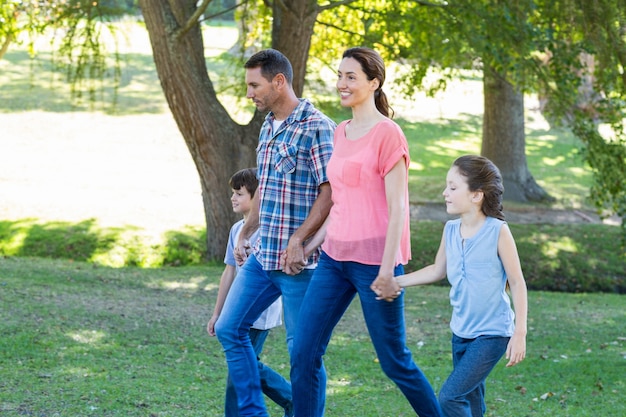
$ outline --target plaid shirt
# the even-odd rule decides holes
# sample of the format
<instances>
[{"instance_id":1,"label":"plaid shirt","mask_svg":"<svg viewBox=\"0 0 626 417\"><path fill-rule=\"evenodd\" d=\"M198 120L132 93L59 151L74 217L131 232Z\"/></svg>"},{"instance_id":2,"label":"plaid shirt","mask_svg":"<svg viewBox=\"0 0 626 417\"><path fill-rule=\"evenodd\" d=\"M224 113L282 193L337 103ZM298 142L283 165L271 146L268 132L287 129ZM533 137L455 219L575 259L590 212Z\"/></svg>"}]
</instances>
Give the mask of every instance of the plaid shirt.
<instances>
[{"instance_id":1,"label":"plaid shirt","mask_svg":"<svg viewBox=\"0 0 626 417\"><path fill-rule=\"evenodd\" d=\"M260 197L259 228L260 237L255 246L254 253L263 266L264 270L280 270L280 253L287 247L289 239L307 217L312 206L319 194L319 186L328 181L326 169L333 147L333 135L336 124L317 109L306 99L300 99L300 103L276 131L272 132L273 112L268 114L260 131L259 144L256 150L259 185L257 191ZM315 252L309 259L309 263L317 262L319 253Z\"/></svg>"}]
</instances>

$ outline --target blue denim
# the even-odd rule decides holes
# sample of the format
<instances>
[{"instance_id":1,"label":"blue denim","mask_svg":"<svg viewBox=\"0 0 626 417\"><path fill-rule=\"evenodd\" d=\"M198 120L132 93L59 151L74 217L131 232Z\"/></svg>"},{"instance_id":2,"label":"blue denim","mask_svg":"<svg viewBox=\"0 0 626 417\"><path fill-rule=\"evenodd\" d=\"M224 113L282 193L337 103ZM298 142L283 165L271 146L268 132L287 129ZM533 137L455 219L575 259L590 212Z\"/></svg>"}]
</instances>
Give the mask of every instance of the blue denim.
<instances>
[{"instance_id":1,"label":"blue denim","mask_svg":"<svg viewBox=\"0 0 626 417\"><path fill-rule=\"evenodd\" d=\"M439 400L445 417L482 417L486 411L485 396L485 382L488 375L505 353L510 338L499 336L480 336L474 339L465 339L453 334L452 343L453 371L442 386L439 395Z\"/></svg>"},{"instance_id":2,"label":"blue denim","mask_svg":"<svg viewBox=\"0 0 626 417\"><path fill-rule=\"evenodd\" d=\"M339 262L322 253L319 264L313 276L302 306L300 320L296 332L291 360L291 377L295 416L300 417L319 417L324 416L326 380L323 358L334 328L345 312L355 296L359 295L366 324L383 371L400 389L419 416L441 416L441 411L432 387L422 372L412 359L412 355L406 345L406 339L404 317L404 293L392 302L376 299L376 294L369 288L379 272L379 266L366 265L354 262ZM394 271L396 275L402 274L404 267L398 266Z\"/></svg>"},{"instance_id":3,"label":"blue denim","mask_svg":"<svg viewBox=\"0 0 626 417\"><path fill-rule=\"evenodd\" d=\"M293 417L291 390L291 384L283 376L272 369L259 360L258 361L258 366L261 382L262 392L273 401L285 410L284 417ZM235 389L229 376L227 380L225 400L225 417L239 417L239 411ZM250 340L258 360L263 349L264 343L270 331L269 329L263 330L252 328L250 331Z\"/></svg>"},{"instance_id":4,"label":"blue denim","mask_svg":"<svg viewBox=\"0 0 626 417\"><path fill-rule=\"evenodd\" d=\"M282 294L283 318L285 325L288 350L291 354L294 333L303 298L312 276L312 270L305 270L295 276L286 275L280 271L264 271L256 257L252 254L241 268L231 287L219 318L215 326L216 335L224 350L228 367L228 371L237 396L240 416L269 417L264 401L257 357L250 339L249 330L256 319Z\"/></svg>"}]
</instances>

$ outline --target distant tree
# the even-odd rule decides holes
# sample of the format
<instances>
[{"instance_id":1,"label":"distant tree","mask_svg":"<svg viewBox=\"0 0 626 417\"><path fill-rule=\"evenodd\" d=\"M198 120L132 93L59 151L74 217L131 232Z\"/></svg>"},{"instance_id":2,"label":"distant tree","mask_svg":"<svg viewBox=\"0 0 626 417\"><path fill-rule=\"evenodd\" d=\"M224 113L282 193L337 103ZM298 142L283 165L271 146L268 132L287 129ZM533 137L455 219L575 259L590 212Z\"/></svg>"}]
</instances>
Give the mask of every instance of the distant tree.
<instances>
[{"instance_id":1,"label":"distant tree","mask_svg":"<svg viewBox=\"0 0 626 417\"><path fill-rule=\"evenodd\" d=\"M484 85L484 108L482 153L498 164L505 179L506 199L539 201L551 198L537 184L528 170L526 161L523 110L524 93L537 92L550 104L545 108L547 119L564 125L580 138L584 146L583 155L593 172L594 182L589 196L601 213L615 213L622 218L622 226L626 225L626 135L623 128L624 107L626 103L626 0L600 0L591 2L584 0L408 0L381 2L365 1L348 5L319 17L320 29L316 29L314 45L324 45L313 52L314 56L324 59L337 43L340 33L349 32L352 42L373 46L385 50L390 58L405 62L409 71L401 78L408 96L417 88L424 88L432 94L442 88L463 69L482 70ZM611 126L612 136L607 138L599 134L600 123ZM432 69L441 78L426 85L422 82Z\"/></svg>"}]
</instances>

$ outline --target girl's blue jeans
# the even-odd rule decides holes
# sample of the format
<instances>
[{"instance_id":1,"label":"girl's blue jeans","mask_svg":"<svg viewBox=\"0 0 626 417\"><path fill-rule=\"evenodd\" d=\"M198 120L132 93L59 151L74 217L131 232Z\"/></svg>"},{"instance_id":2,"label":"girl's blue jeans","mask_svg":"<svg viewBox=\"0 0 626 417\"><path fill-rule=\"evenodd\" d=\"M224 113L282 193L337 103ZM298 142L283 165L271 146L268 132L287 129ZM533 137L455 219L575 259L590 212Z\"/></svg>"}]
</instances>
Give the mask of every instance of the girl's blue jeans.
<instances>
[{"instance_id":1,"label":"girl's blue jeans","mask_svg":"<svg viewBox=\"0 0 626 417\"><path fill-rule=\"evenodd\" d=\"M285 324L288 352L292 350L291 345L303 298L313 273L313 270L304 270L296 276L291 276L278 271L265 271L255 256L251 255L239 271L230 289L221 313L215 327L216 334L225 352L229 375L236 392L240 416L268 417L268 413L266 409L262 389L257 357L250 339L249 330L256 319L281 295L283 304L283 320Z\"/></svg>"},{"instance_id":2,"label":"girl's blue jeans","mask_svg":"<svg viewBox=\"0 0 626 417\"><path fill-rule=\"evenodd\" d=\"M439 401L445 417L482 417L486 411L485 396L485 382L488 375L505 353L510 338L499 336L482 336L472 339L465 339L453 334L452 339L452 348L453 370L441 388L439 395Z\"/></svg>"},{"instance_id":3,"label":"girl's blue jeans","mask_svg":"<svg viewBox=\"0 0 626 417\"><path fill-rule=\"evenodd\" d=\"M357 293L361 302L362 310L369 333L383 371L400 389L419 416L440 416L441 412L434 392L428 380L412 359L412 355L406 345L403 294L392 302L376 299L376 294L369 288L379 272L379 266L366 265L354 262L338 262L323 252L306 294L300 313L300 319L296 330L291 358L291 377L295 416L300 417L322 417L324 412L326 377L322 359L334 329ZM403 272L403 266L398 266L395 271L396 276Z\"/></svg>"}]
</instances>

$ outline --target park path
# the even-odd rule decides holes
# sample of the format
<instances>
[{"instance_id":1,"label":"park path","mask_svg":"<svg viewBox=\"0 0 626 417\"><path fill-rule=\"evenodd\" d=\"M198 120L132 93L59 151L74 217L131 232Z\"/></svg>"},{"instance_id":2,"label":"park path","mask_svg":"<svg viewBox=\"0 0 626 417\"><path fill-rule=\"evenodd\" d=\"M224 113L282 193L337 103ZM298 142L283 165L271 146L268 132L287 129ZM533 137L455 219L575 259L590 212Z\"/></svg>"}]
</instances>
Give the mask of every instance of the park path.
<instances>
[{"instance_id":1,"label":"park path","mask_svg":"<svg viewBox=\"0 0 626 417\"><path fill-rule=\"evenodd\" d=\"M0 115L0 220L35 218L45 221L59 221L76 222L95 218L102 227L135 226L157 234L170 230L178 230L186 225L199 226L205 225L199 180L189 153L170 114L119 116L110 116L94 113L71 113L23 112ZM510 223L600 223L598 216L591 212L550 210L537 208L520 210L504 210ZM449 218L442 203L413 204L411 213L413 219L444 221Z\"/></svg>"}]
</instances>

